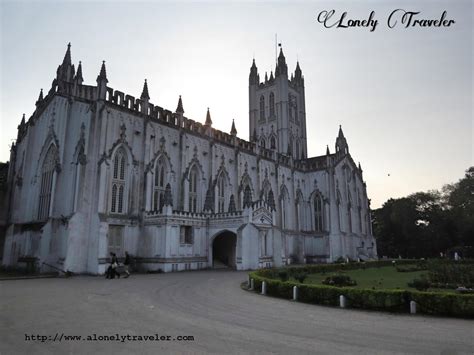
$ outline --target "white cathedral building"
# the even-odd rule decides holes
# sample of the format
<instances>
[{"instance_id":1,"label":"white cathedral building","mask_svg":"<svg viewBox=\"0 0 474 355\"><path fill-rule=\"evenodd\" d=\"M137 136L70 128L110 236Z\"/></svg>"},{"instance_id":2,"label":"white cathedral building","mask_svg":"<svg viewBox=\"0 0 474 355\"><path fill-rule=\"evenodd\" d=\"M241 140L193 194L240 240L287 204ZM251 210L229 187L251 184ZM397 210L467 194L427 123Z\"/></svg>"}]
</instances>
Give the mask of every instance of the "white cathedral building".
<instances>
[{"instance_id":1,"label":"white cathedral building","mask_svg":"<svg viewBox=\"0 0 474 355\"><path fill-rule=\"evenodd\" d=\"M370 206L360 165L354 163L341 127L332 154L328 147L325 155L307 158L307 141L304 80L299 64L290 76L283 52L279 54L275 71L261 83L255 61L251 65L249 80L249 141L238 138L234 123L229 134L213 128L209 109L204 124L185 117L181 96L174 113L151 103L146 80L141 95L137 98L109 87L105 64L103 63L95 85L84 85L80 61L77 70L71 60L71 51L69 46L47 96L40 92L35 111L29 119L20 121L16 143L12 147L7 181L9 202L3 258L3 265L16 265L26 260L34 259L44 272L50 270L44 263L72 272L99 274L105 272L110 252L114 252L121 258L126 250L132 255L138 269L172 271L207 268L224 264L239 270L273 267L296 263L332 262L339 258L364 259L377 258L376 247L371 228Z\"/></svg>"}]
</instances>

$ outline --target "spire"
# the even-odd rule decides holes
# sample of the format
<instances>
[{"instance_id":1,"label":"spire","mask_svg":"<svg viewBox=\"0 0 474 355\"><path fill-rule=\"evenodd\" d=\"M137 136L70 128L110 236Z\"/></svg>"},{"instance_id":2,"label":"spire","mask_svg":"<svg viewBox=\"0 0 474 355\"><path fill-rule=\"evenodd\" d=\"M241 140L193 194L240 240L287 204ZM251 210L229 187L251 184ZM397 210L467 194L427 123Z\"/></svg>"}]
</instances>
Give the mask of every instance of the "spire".
<instances>
[{"instance_id":1,"label":"spire","mask_svg":"<svg viewBox=\"0 0 474 355\"><path fill-rule=\"evenodd\" d=\"M80 84L82 84L83 80L82 71L82 64L80 60L79 63L76 74L75 79L75 81L79 83Z\"/></svg>"},{"instance_id":2,"label":"spire","mask_svg":"<svg viewBox=\"0 0 474 355\"><path fill-rule=\"evenodd\" d=\"M271 70L270 79L268 80L273 81L274 79L273 70L272 72Z\"/></svg>"},{"instance_id":3,"label":"spire","mask_svg":"<svg viewBox=\"0 0 474 355\"><path fill-rule=\"evenodd\" d=\"M179 95L178 106L177 105L176 113L180 113L183 114L185 112L183 106L181 95Z\"/></svg>"},{"instance_id":4,"label":"spire","mask_svg":"<svg viewBox=\"0 0 474 355\"><path fill-rule=\"evenodd\" d=\"M20 125L21 126L25 125L25 113L23 113L22 118Z\"/></svg>"},{"instance_id":5,"label":"spire","mask_svg":"<svg viewBox=\"0 0 474 355\"><path fill-rule=\"evenodd\" d=\"M142 93L140 98L143 100L148 100L150 99L148 91L147 79L145 79L143 88Z\"/></svg>"},{"instance_id":6,"label":"spire","mask_svg":"<svg viewBox=\"0 0 474 355\"><path fill-rule=\"evenodd\" d=\"M362 170L360 162L359 161L358 166L359 171L363 172L362 171Z\"/></svg>"},{"instance_id":7,"label":"spire","mask_svg":"<svg viewBox=\"0 0 474 355\"><path fill-rule=\"evenodd\" d=\"M105 61L103 61L102 64L100 72L97 78L97 82L104 80L107 84L108 81L106 72Z\"/></svg>"},{"instance_id":8,"label":"spire","mask_svg":"<svg viewBox=\"0 0 474 355\"><path fill-rule=\"evenodd\" d=\"M344 138L344 135L342 129L342 125L340 125L339 128L338 138Z\"/></svg>"},{"instance_id":9,"label":"spire","mask_svg":"<svg viewBox=\"0 0 474 355\"><path fill-rule=\"evenodd\" d=\"M342 129L342 127L340 124L338 136L336 140L336 153L347 154L349 153L348 145L345 137L344 136Z\"/></svg>"},{"instance_id":10,"label":"spire","mask_svg":"<svg viewBox=\"0 0 474 355\"><path fill-rule=\"evenodd\" d=\"M206 117L205 126L211 126L212 124L212 122L209 109L208 107Z\"/></svg>"},{"instance_id":11,"label":"spire","mask_svg":"<svg viewBox=\"0 0 474 355\"><path fill-rule=\"evenodd\" d=\"M326 155L330 155L330 152L329 147L327 144Z\"/></svg>"},{"instance_id":12,"label":"spire","mask_svg":"<svg viewBox=\"0 0 474 355\"><path fill-rule=\"evenodd\" d=\"M265 83L269 82L268 81L268 76L266 71L265 73Z\"/></svg>"},{"instance_id":13,"label":"spire","mask_svg":"<svg viewBox=\"0 0 474 355\"><path fill-rule=\"evenodd\" d=\"M64 57L62 64L62 65L66 66L71 65L71 52L70 47L71 49L71 43L69 42L67 46L67 50Z\"/></svg>"},{"instance_id":14,"label":"spire","mask_svg":"<svg viewBox=\"0 0 474 355\"><path fill-rule=\"evenodd\" d=\"M302 84L303 80L302 73L301 69L299 65L299 61L297 61L297 65L295 71L295 78L297 82L301 82Z\"/></svg>"},{"instance_id":15,"label":"spire","mask_svg":"<svg viewBox=\"0 0 474 355\"><path fill-rule=\"evenodd\" d=\"M41 89L40 92L38 99L36 103L36 106L40 105L43 101L43 89Z\"/></svg>"},{"instance_id":16,"label":"spire","mask_svg":"<svg viewBox=\"0 0 474 355\"><path fill-rule=\"evenodd\" d=\"M275 76L283 75L287 75L288 71L288 70L285 57L284 56L282 48L280 46L280 53L278 57L278 60L275 72Z\"/></svg>"},{"instance_id":17,"label":"spire","mask_svg":"<svg viewBox=\"0 0 474 355\"><path fill-rule=\"evenodd\" d=\"M70 82L73 80L74 74L74 67L71 63L71 52L70 48L72 44L68 43L67 50L64 57L62 64L58 66L56 79L63 81Z\"/></svg>"},{"instance_id":18,"label":"spire","mask_svg":"<svg viewBox=\"0 0 474 355\"><path fill-rule=\"evenodd\" d=\"M259 83L258 70L255 64L255 59L253 59L252 65L250 69L249 81L249 85L258 85Z\"/></svg>"},{"instance_id":19,"label":"spire","mask_svg":"<svg viewBox=\"0 0 474 355\"><path fill-rule=\"evenodd\" d=\"M234 119L233 118L232 123L230 134L233 136L236 136L237 135L237 131L235 125Z\"/></svg>"}]
</instances>

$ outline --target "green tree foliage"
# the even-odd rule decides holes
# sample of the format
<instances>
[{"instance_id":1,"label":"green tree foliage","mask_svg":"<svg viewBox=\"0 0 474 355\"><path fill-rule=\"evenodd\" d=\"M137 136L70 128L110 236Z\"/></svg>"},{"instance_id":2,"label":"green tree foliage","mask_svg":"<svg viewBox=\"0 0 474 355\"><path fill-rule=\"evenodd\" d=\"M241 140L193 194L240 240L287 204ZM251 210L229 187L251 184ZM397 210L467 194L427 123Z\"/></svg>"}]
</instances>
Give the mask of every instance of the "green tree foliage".
<instances>
[{"instance_id":1,"label":"green tree foliage","mask_svg":"<svg viewBox=\"0 0 474 355\"><path fill-rule=\"evenodd\" d=\"M406 258L435 257L450 250L458 248L466 253L473 249L465 247L474 245L474 167L470 167L466 172L465 177L455 184L447 185L440 191L419 192L403 198L395 199L390 199L379 209L373 211L373 224L374 234L377 239L377 246L379 255L393 257L401 256Z\"/></svg>"}]
</instances>

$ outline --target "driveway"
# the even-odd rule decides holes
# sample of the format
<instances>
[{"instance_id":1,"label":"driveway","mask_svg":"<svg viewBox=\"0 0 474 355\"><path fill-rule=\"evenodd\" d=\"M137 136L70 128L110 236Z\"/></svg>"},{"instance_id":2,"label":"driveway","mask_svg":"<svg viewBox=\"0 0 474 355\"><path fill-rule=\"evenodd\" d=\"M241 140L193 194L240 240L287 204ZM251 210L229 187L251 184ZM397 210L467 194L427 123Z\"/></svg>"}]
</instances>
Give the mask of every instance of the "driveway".
<instances>
[{"instance_id":1,"label":"driveway","mask_svg":"<svg viewBox=\"0 0 474 355\"><path fill-rule=\"evenodd\" d=\"M197 271L150 275L134 275L127 279L106 280L102 277L82 276L65 279L44 279L9 281L0 281L0 354L29 353L154 353L292 353L374 353L436 353L449 354L474 352L474 322L468 320L391 314L316 306L263 296L241 290L240 283L248 278L246 272L226 271ZM118 333L118 340L97 340L105 336L115 337ZM33 339L32 335L45 337L44 342ZM81 340L66 340L70 336L82 336ZM182 335L188 340L177 340Z\"/></svg>"}]
</instances>

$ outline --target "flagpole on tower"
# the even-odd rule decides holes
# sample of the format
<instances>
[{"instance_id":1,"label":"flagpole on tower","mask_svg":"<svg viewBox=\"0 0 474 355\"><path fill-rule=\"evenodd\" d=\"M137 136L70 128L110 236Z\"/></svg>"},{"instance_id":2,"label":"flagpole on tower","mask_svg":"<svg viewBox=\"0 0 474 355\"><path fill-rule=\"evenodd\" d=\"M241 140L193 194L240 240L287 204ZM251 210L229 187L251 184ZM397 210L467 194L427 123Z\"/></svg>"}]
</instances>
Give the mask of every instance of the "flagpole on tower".
<instances>
[{"instance_id":1,"label":"flagpole on tower","mask_svg":"<svg viewBox=\"0 0 474 355\"><path fill-rule=\"evenodd\" d=\"M277 34L275 34L275 65L277 65Z\"/></svg>"}]
</instances>

